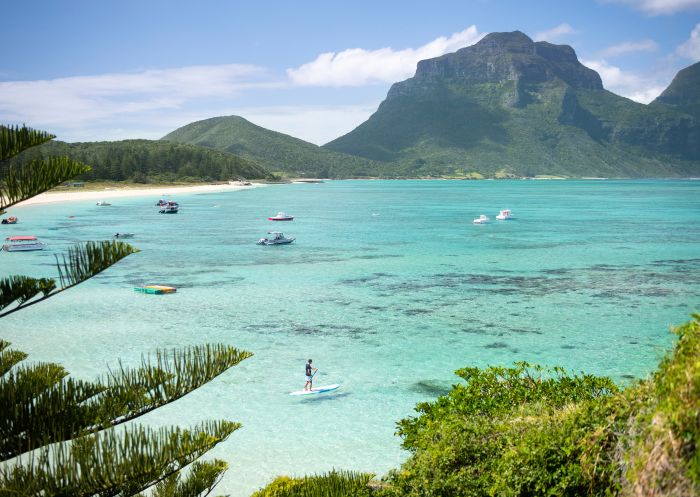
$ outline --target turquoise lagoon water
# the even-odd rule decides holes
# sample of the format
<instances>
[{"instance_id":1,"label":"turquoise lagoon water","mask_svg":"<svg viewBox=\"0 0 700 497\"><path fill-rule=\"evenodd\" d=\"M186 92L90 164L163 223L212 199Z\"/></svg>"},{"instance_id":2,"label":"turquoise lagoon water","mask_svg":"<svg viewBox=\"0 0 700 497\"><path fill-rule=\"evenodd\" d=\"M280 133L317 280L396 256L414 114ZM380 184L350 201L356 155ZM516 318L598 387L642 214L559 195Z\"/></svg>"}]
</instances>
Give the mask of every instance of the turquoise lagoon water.
<instances>
[{"instance_id":1,"label":"turquoise lagoon water","mask_svg":"<svg viewBox=\"0 0 700 497\"><path fill-rule=\"evenodd\" d=\"M0 321L0 335L37 360L61 362L77 377L93 378L121 360L129 366L152 350L219 341L252 351L255 356L181 400L137 420L152 425L190 425L206 419L231 419L244 425L210 454L231 463L219 490L244 497L279 474L299 475L341 468L384 473L406 459L394 434L396 420L412 415L415 403L434 398L459 380L452 371L468 365L508 364L521 360L608 375L621 382L648 374L673 341L667 326L687 320L700 302L700 181L339 181L320 184L281 185L236 192L180 196L181 213L171 216L158 215L154 198L115 199L111 207L97 207L94 201L14 208L22 224L1 227L4 234L35 234L48 243L47 251L32 253L0 253L1 274L54 275L53 256L79 241L109 238L116 231L136 232L133 244L142 250L99 276L59 296ZM309 357L319 369L315 384L342 383L336 393L300 399L286 394L303 386L303 365ZM292 246L260 247L254 242L275 227L298 239ZM144 282L177 285L177 295L154 296L135 293L131 288ZM298 217L291 223L271 223L265 218L282 209ZM515 220L499 223L493 218L502 208L512 208ZM486 226L472 225L471 220L483 212L494 220Z\"/></svg>"}]
</instances>

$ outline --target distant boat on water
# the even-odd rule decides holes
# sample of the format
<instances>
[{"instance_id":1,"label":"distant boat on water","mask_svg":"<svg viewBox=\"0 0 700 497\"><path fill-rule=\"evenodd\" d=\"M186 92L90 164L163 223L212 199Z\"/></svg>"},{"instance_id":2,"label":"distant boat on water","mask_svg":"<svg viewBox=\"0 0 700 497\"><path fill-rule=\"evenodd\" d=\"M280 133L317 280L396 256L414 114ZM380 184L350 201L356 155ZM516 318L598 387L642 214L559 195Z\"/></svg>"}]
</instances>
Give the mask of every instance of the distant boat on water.
<instances>
[{"instance_id":1,"label":"distant boat on water","mask_svg":"<svg viewBox=\"0 0 700 497\"><path fill-rule=\"evenodd\" d=\"M273 236L269 238L262 238L256 243L259 245L271 245L286 244L290 244L295 241L295 237L285 237L283 233L279 232L267 232Z\"/></svg>"},{"instance_id":2,"label":"distant boat on water","mask_svg":"<svg viewBox=\"0 0 700 497\"><path fill-rule=\"evenodd\" d=\"M99 201L95 204L98 206L111 206L112 204L106 201Z\"/></svg>"},{"instance_id":3,"label":"distant boat on water","mask_svg":"<svg viewBox=\"0 0 700 497\"><path fill-rule=\"evenodd\" d=\"M479 216L479 218L474 219L473 222L475 224L485 224L489 222L490 220L490 218L483 214Z\"/></svg>"},{"instance_id":4,"label":"distant boat on water","mask_svg":"<svg viewBox=\"0 0 700 497\"><path fill-rule=\"evenodd\" d=\"M7 252L20 251L29 251L42 250L45 248L45 244L41 242L34 236L13 236L5 238L5 244L2 245L2 249Z\"/></svg>"},{"instance_id":5,"label":"distant boat on water","mask_svg":"<svg viewBox=\"0 0 700 497\"><path fill-rule=\"evenodd\" d=\"M294 216L289 215L284 212L278 212L277 215L268 218L268 220L275 221L290 221L294 219Z\"/></svg>"},{"instance_id":6,"label":"distant boat on water","mask_svg":"<svg viewBox=\"0 0 700 497\"><path fill-rule=\"evenodd\" d=\"M165 205L160 206L162 207L159 211L159 213L164 214L173 214L178 213L179 208L179 204L177 202L171 201L167 201Z\"/></svg>"},{"instance_id":7,"label":"distant boat on water","mask_svg":"<svg viewBox=\"0 0 700 497\"><path fill-rule=\"evenodd\" d=\"M507 220L512 219L511 209L505 209L500 211L500 212L496 217L497 220Z\"/></svg>"}]
</instances>

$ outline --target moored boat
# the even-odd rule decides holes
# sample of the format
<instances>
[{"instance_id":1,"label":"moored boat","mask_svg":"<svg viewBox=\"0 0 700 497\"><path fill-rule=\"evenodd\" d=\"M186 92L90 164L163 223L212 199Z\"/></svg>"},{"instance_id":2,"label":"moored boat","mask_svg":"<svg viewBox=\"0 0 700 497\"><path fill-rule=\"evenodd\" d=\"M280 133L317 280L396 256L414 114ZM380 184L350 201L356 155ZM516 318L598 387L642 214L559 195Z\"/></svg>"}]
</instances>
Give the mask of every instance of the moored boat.
<instances>
[{"instance_id":1,"label":"moored boat","mask_svg":"<svg viewBox=\"0 0 700 497\"><path fill-rule=\"evenodd\" d=\"M512 219L511 209L505 209L500 211L500 212L496 217L497 220L507 220Z\"/></svg>"},{"instance_id":2,"label":"moored boat","mask_svg":"<svg viewBox=\"0 0 700 497\"><path fill-rule=\"evenodd\" d=\"M283 233L279 232L269 232L267 233L274 236L267 238L262 238L256 243L259 245L268 245L289 244L295 241L295 237L285 237Z\"/></svg>"},{"instance_id":3,"label":"moored boat","mask_svg":"<svg viewBox=\"0 0 700 497\"><path fill-rule=\"evenodd\" d=\"M3 224L16 224L18 220L18 218L14 216L10 216L7 218L3 218L1 222Z\"/></svg>"},{"instance_id":4,"label":"moored boat","mask_svg":"<svg viewBox=\"0 0 700 497\"><path fill-rule=\"evenodd\" d=\"M178 213L179 208L179 204L177 202L171 201L167 201L166 204L162 205L160 211L159 209L159 213L164 214L173 214Z\"/></svg>"},{"instance_id":5,"label":"moored boat","mask_svg":"<svg viewBox=\"0 0 700 497\"><path fill-rule=\"evenodd\" d=\"M136 235L133 233L122 233L118 232L113 235L114 238L132 238Z\"/></svg>"},{"instance_id":6,"label":"moored boat","mask_svg":"<svg viewBox=\"0 0 700 497\"><path fill-rule=\"evenodd\" d=\"M268 217L268 220L275 221L290 221L294 219L294 216L289 215L284 212L278 212L276 216Z\"/></svg>"},{"instance_id":7,"label":"moored boat","mask_svg":"<svg viewBox=\"0 0 700 497\"><path fill-rule=\"evenodd\" d=\"M474 219L473 222L475 224L484 224L488 223L490 219L485 215L483 215L483 214L479 216L479 218Z\"/></svg>"},{"instance_id":8,"label":"moored boat","mask_svg":"<svg viewBox=\"0 0 700 497\"><path fill-rule=\"evenodd\" d=\"M29 251L42 250L45 248L45 244L41 242L34 236L13 236L5 238L5 244L3 244L2 249L9 252L16 251Z\"/></svg>"},{"instance_id":9,"label":"moored boat","mask_svg":"<svg viewBox=\"0 0 700 497\"><path fill-rule=\"evenodd\" d=\"M98 206L111 206L112 204L106 201L99 201L95 204Z\"/></svg>"}]
</instances>

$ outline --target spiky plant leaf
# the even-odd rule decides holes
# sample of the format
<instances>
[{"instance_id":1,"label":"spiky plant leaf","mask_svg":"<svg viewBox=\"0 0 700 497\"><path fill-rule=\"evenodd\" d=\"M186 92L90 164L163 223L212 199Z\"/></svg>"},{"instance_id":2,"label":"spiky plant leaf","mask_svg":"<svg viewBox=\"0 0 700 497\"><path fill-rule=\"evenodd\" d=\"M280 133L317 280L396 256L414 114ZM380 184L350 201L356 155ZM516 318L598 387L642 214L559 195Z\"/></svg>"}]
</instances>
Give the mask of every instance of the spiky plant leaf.
<instances>
[{"instance_id":1,"label":"spiky plant leaf","mask_svg":"<svg viewBox=\"0 0 700 497\"><path fill-rule=\"evenodd\" d=\"M307 476L302 478L294 479L286 477L280 477L276 479L266 487L255 493L250 497L369 497L371 492L369 482L376 475L369 473L364 473L352 471L339 471L333 470L324 474Z\"/></svg>"},{"instance_id":2,"label":"spiky plant leaf","mask_svg":"<svg viewBox=\"0 0 700 497\"><path fill-rule=\"evenodd\" d=\"M2 350L0 353L0 377L4 376L10 369L23 360L27 357L27 354L21 351L13 350Z\"/></svg>"},{"instance_id":3,"label":"spiky plant leaf","mask_svg":"<svg viewBox=\"0 0 700 497\"><path fill-rule=\"evenodd\" d=\"M221 344L207 344L187 348L183 350L157 351L153 360L149 357L143 358L141 367L136 369L126 369L121 366L115 371L111 371L103 383L107 386L107 390L100 400L101 417L114 425L134 418L156 408L174 401L205 384L227 370L254 354Z\"/></svg>"},{"instance_id":4,"label":"spiky plant leaf","mask_svg":"<svg viewBox=\"0 0 700 497\"><path fill-rule=\"evenodd\" d=\"M46 132L34 130L25 126L0 126L0 161L5 160L17 154L26 149L44 143L56 137Z\"/></svg>"},{"instance_id":5,"label":"spiky plant leaf","mask_svg":"<svg viewBox=\"0 0 700 497\"><path fill-rule=\"evenodd\" d=\"M177 428L155 430L138 426L130 426L120 430L111 430L73 440L71 444L59 444L42 448L27 458L0 466L0 487L9 495L43 495L100 496L133 495L158 483L183 469L225 439L241 425L226 421L213 421L200 424L190 431Z\"/></svg>"},{"instance_id":6,"label":"spiky plant leaf","mask_svg":"<svg viewBox=\"0 0 700 497\"><path fill-rule=\"evenodd\" d=\"M142 358L142 367L134 369L119 368L104 379L93 382L64 379L67 374L59 365L42 364L19 368L0 378L0 462L50 443L65 441L126 422L180 398L252 355L227 345L203 345L182 350L158 351L152 361L149 357Z\"/></svg>"},{"instance_id":7,"label":"spiky plant leaf","mask_svg":"<svg viewBox=\"0 0 700 497\"><path fill-rule=\"evenodd\" d=\"M164 480L154 487L151 497L205 497L209 495L220 481L228 466L226 462L219 460L212 460L214 461L202 462L198 461L192 464L187 470L187 476L181 473L172 476Z\"/></svg>"},{"instance_id":8,"label":"spiky plant leaf","mask_svg":"<svg viewBox=\"0 0 700 497\"><path fill-rule=\"evenodd\" d=\"M90 167L86 165L72 160L66 157L52 157L40 160L35 160L20 166L11 165L6 168L0 182L0 210L6 209L18 203L51 189L76 176L90 171Z\"/></svg>"},{"instance_id":9,"label":"spiky plant leaf","mask_svg":"<svg viewBox=\"0 0 700 497\"><path fill-rule=\"evenodd\" d=\"M59 274L60 288L56 288L55 280L43 278L38 279L22 276L11 276L0 280L0 318L42 301L60 292L77 285L100 273L128 255L139 252L139 250L130 245L120 241L104 241L100 242L89 242L69 248L68 255L60 258L56 256L57 269ZM13 308L7 308L13 303L17 303Z\"/></svg>"},{"instance_id":10,"label":"spiky plant leaf","mask_svg":"<svg viewBox=\"0 0 700 497\"><path fill-rule=\"evenodd\" d=\"M125 257L140 251L126 243L119 241L103 241L101 242L87 242L81 246L75 246L70 248L67 256L62 256L62 263L56 255L61 291L72 287L98 274Z\"/></svg>"},{"instance_id":11,"label":"spiky plant leaf","mask_svg":"<svg viewBox=\"0 0 700 497\"><path fill-rule=\"evenodd\" d=\"M7 277L0 278L0 310L1 310L16 302L21 306L35 297L40 294L46 296L54 290L56 286L54 279L44 278L33 278L25 276L14 275Z\"/></svg>"}]
</instances>

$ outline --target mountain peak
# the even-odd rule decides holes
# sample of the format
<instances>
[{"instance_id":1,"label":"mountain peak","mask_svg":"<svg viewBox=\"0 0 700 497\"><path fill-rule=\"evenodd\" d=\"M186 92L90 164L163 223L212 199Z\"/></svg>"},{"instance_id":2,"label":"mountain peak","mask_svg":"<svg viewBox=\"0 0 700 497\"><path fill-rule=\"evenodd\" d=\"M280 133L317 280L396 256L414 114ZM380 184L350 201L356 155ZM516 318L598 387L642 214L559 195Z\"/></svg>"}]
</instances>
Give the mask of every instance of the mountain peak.
<instances>
[{"instance_id":1,"label":"mountain peak","mask_svg":"<svg viewBox=\"0 0 700 497\"><path fill-rule=\"evenodd\" d=\"M700 107L700 61L694 64L679 71L674 78L669 86L655 99L653 103L659 103L674 107Z\"/></svg>"},{"instance_id":2,"label":"mountain peak","mask_svg":"<svg viewBox=\"0 0 700 497\"><path fill-rule=\"evenodd\" d=\"M559 79L574 88L603 89L601 78L596 72L582 65L578 60L572 47L565 45L557 45L546 42L535 42L521 31L507 32L491 33L475 44L461 49L454 53L446 54L436 58L419 61L414 79L418 81L431 81L448 79L466 84L505 83L510 81L527 84L536 84Z\"/></svg>"},{"instance_id":3,"label":"mountain peak","mask_svg":"<svg viewBox=\"0 0 700 497\"><path fill-rule=\"evenodd\" d=\"M484 51L489 50L493 52L530 53L534 52L534 43L532 39L520 31L515 31L511 32L494 32L488 34L474 45L480 47Z\"/></svg>"}]
</instances>

